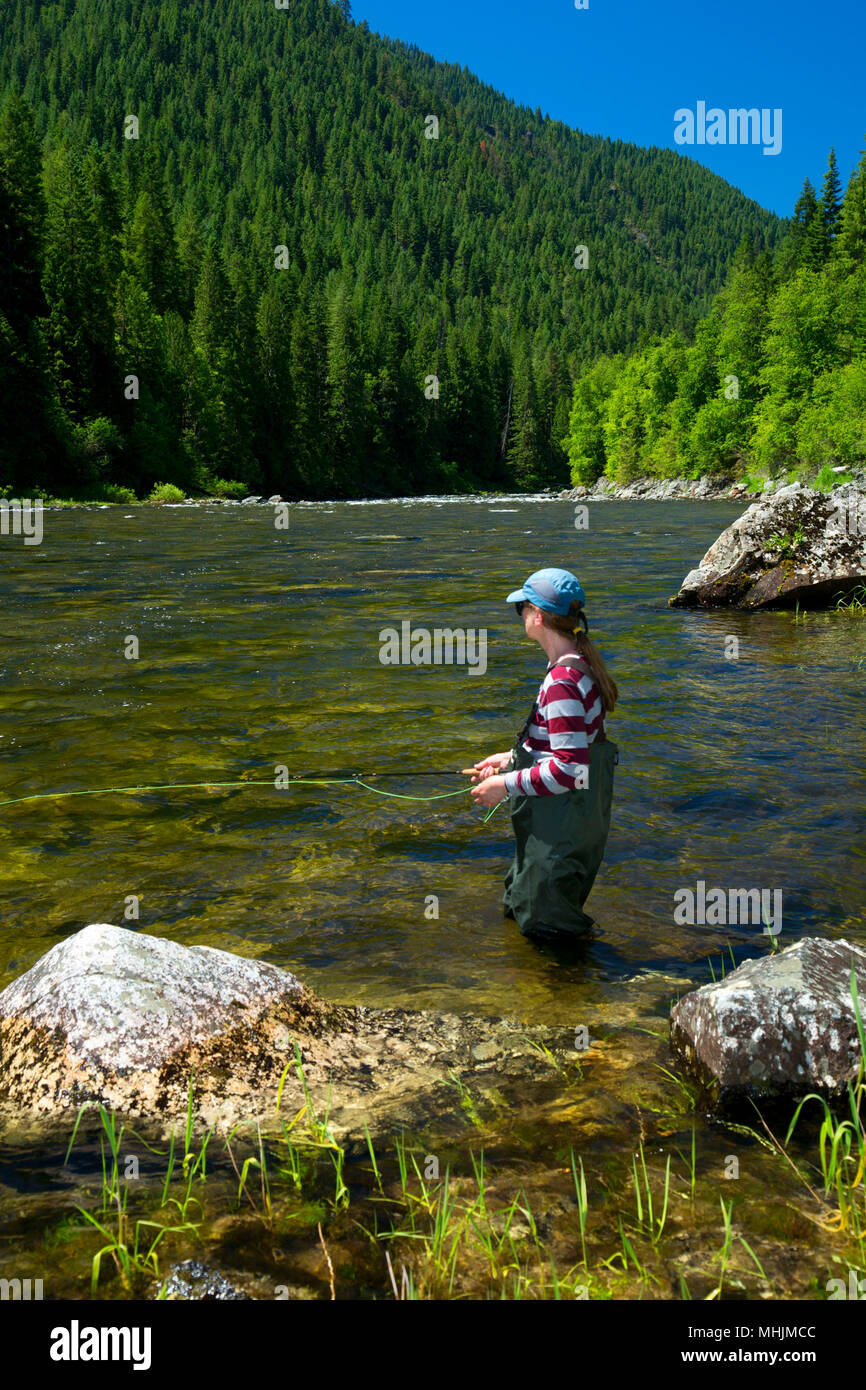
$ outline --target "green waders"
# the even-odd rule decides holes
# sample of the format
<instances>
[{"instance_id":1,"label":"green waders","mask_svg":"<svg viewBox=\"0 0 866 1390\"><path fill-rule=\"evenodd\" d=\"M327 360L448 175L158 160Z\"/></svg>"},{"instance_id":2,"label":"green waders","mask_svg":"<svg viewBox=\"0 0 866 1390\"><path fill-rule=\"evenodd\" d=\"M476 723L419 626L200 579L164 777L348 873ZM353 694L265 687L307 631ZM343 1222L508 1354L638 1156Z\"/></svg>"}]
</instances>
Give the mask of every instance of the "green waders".
<instances>
[{"instance_id":1,"label":"green waders","mask_svg":"<svg viewBox=\"0 0 866 1390\"><path fill-rule=\"evenodd\" d=\"M524 935L546 937L581 937L593 926L593 919L582 911L602 861L609 831L615 765L618 761L618 747L601 735L590 746L588 786L553 795L518 795L512 798L511 816L515 837L515 857L507 876L503 903L506 915L515 919ZM535 761L523 747L521 735L512 755L511 770L531 767Z\"/></svg>"}]
</instances>

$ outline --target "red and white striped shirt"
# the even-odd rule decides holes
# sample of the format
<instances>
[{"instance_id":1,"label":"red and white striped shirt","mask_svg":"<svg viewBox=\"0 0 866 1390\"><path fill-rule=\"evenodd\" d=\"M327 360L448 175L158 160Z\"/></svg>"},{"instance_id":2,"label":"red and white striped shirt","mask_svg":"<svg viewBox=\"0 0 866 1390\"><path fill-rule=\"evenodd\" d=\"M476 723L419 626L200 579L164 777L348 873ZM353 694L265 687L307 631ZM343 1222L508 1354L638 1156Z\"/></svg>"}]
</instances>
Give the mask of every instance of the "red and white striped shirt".
<instances>
[{"instance_id":1,"label":"red and white striped shirt","mask_svg":"<svg viewBox=\"0 0 866 1390\"><path fill-rule=\"evenodd\" d=\"M605 728L604 707L597 684L591 677L561 664L553 663L549 667L532 711L523 747L534 759L534 766L505 774L505 794L544 795L560 794L587 785L590 745Z\"/></svg>"}]
</instances>

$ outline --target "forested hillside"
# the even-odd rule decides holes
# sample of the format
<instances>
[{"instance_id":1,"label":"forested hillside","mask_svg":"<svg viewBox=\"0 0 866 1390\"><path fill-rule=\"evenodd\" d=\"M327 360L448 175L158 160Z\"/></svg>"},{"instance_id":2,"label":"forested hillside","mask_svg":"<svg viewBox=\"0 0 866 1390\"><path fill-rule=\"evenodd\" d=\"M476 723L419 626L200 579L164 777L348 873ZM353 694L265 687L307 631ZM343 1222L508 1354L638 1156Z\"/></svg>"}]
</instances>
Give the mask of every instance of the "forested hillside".
<instances>
[{"instance_id":1,"label":"forested hillside","mask_svg":"<svg viewBox=\"0 0 866 1390\"><path fill-rule=\"evenodd\" d=\"M832 467L866 465L866 153L853 173L844 196L832 151L819 197L807 178L795 209L791 231L774 257L743 242L724 285L690 346L679 331L662 337L630 357L604 355L576 382L568 444L574 482L587 485L603 473L623 484L641 475L751 474L755 479L788 475L830 483Z\"/></svg>"},{"instance_id":2,"label":"forested hillside","mask_svg":"<svg viewBox=\"0 0 866 1390\"><path fill-rule=\"evenodd\" d=\"M122 483L144 496L158 480L216 492L228 482L291 496L357 495L477 486L538 486L567 480L566 437L574 381L599 357L625 353L672 329L686 339L707 311L741 240L771 253L784 230L778 220L708 171L671 151L647 150L578 133L508 101L467 73L353 24L345 0L296 0L279 10L273 0L4 0L0 26L0 489L99 495Z\"/></svg>"}]
</instances>

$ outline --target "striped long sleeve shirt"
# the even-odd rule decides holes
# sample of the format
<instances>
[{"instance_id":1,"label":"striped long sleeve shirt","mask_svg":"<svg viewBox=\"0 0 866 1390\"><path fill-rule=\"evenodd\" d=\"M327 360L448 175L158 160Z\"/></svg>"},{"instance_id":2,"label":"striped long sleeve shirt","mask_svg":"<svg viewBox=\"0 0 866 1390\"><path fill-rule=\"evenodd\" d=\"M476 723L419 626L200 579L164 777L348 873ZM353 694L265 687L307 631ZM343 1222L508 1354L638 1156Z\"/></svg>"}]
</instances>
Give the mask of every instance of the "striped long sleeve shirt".
<instances>
[{"instance_id":1,"label":"striped long sleeve shirt","mask_svg":"<svg viewBox=\"0 0 866 1390\"><path fill-rule=\"evenodd\" d=\"M596 682L579 671L554 663L549 667L532 710L523 747L534 759L534 766L505 774L505 790L507 794L542 795L560 794L587 785L590 745L605 727L603 702Z\"/></svg>"}]
</instances>

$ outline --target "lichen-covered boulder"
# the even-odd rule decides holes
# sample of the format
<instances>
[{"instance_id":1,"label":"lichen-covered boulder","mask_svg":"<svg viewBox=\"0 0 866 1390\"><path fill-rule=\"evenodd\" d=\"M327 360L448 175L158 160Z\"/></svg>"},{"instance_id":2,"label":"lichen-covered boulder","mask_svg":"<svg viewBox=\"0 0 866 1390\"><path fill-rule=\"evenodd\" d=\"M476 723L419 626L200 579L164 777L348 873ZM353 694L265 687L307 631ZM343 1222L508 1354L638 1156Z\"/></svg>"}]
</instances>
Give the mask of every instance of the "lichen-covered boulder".
<instances>
[{"instance_id":1,"label":"lichen-covered boulder","mask_svg":"<svg viewBox=\"0 0 866 1390\"><path fill-rule=\"evenodd\" d=\"M190 1073L207 1090L218 1084L228 1094L262 1086L285 1066L285 1050L273 1047L279 1034L322 1032L335 1013L303 988L293 975L276 967L208 947L190 947L108 924L93 924L58 944L0 995L0 1098L29 1112L50 1114L91 1101L135 1115L183 1110Z\"/></svg>"},{"instance_id":2,"label":"lichen-covered boulder","mask_svg":"<svg viewBox=\"0 0 866 1390\"><path fill-rule=\"evenodd\" d=\"M671 1046L689 1073L705 1085L709 1097L724 1106L749 1097L800 1097L814 1091L830 1097L842 1094L856 1075L862 1058L850 978L853 967L859 999L866 1014L866 950L847 941L807 938L781 952L745 962L724 979L686 994L671 1010Z\"/></svg>"},{"instance_id":3,"label":"lichen-covered boulder","mask_svg":"<svg viewBox=\"0 0 866 1390\"><path fill-rule=\"evenodd\" d=\"M328 1004L284 969L208 947L192 947L111 925L91 925L57 945L0 995L0 1136L15 1138L68 1131L81 1105L101 1106L135 1122L137 1128L167 1132L185 1121L191 1081L195 1128L279 1131L278 1096L284 1117L326 1115L335 1136L409 1124L451 1111L458 1102L453 1075L471 1077L483 1092L550 1073L543 1056L572 1046L571 1033L475 1016Z\"/></svg>"},{"instance_id":4,"label":"lichen-covered boulder","mask_svg":"<svg viewBox=\"0 0 866 1390\"><path fill-rule=\"evenodd\" d=\"M823 607L866 582L866 493L856 484L846 484L826 494L794 484L752 504L710 547L697 568L688 573L670 604L676 607L707 607L730 606L747 610L775 607Z\"/></svg>"}]
</instances>

